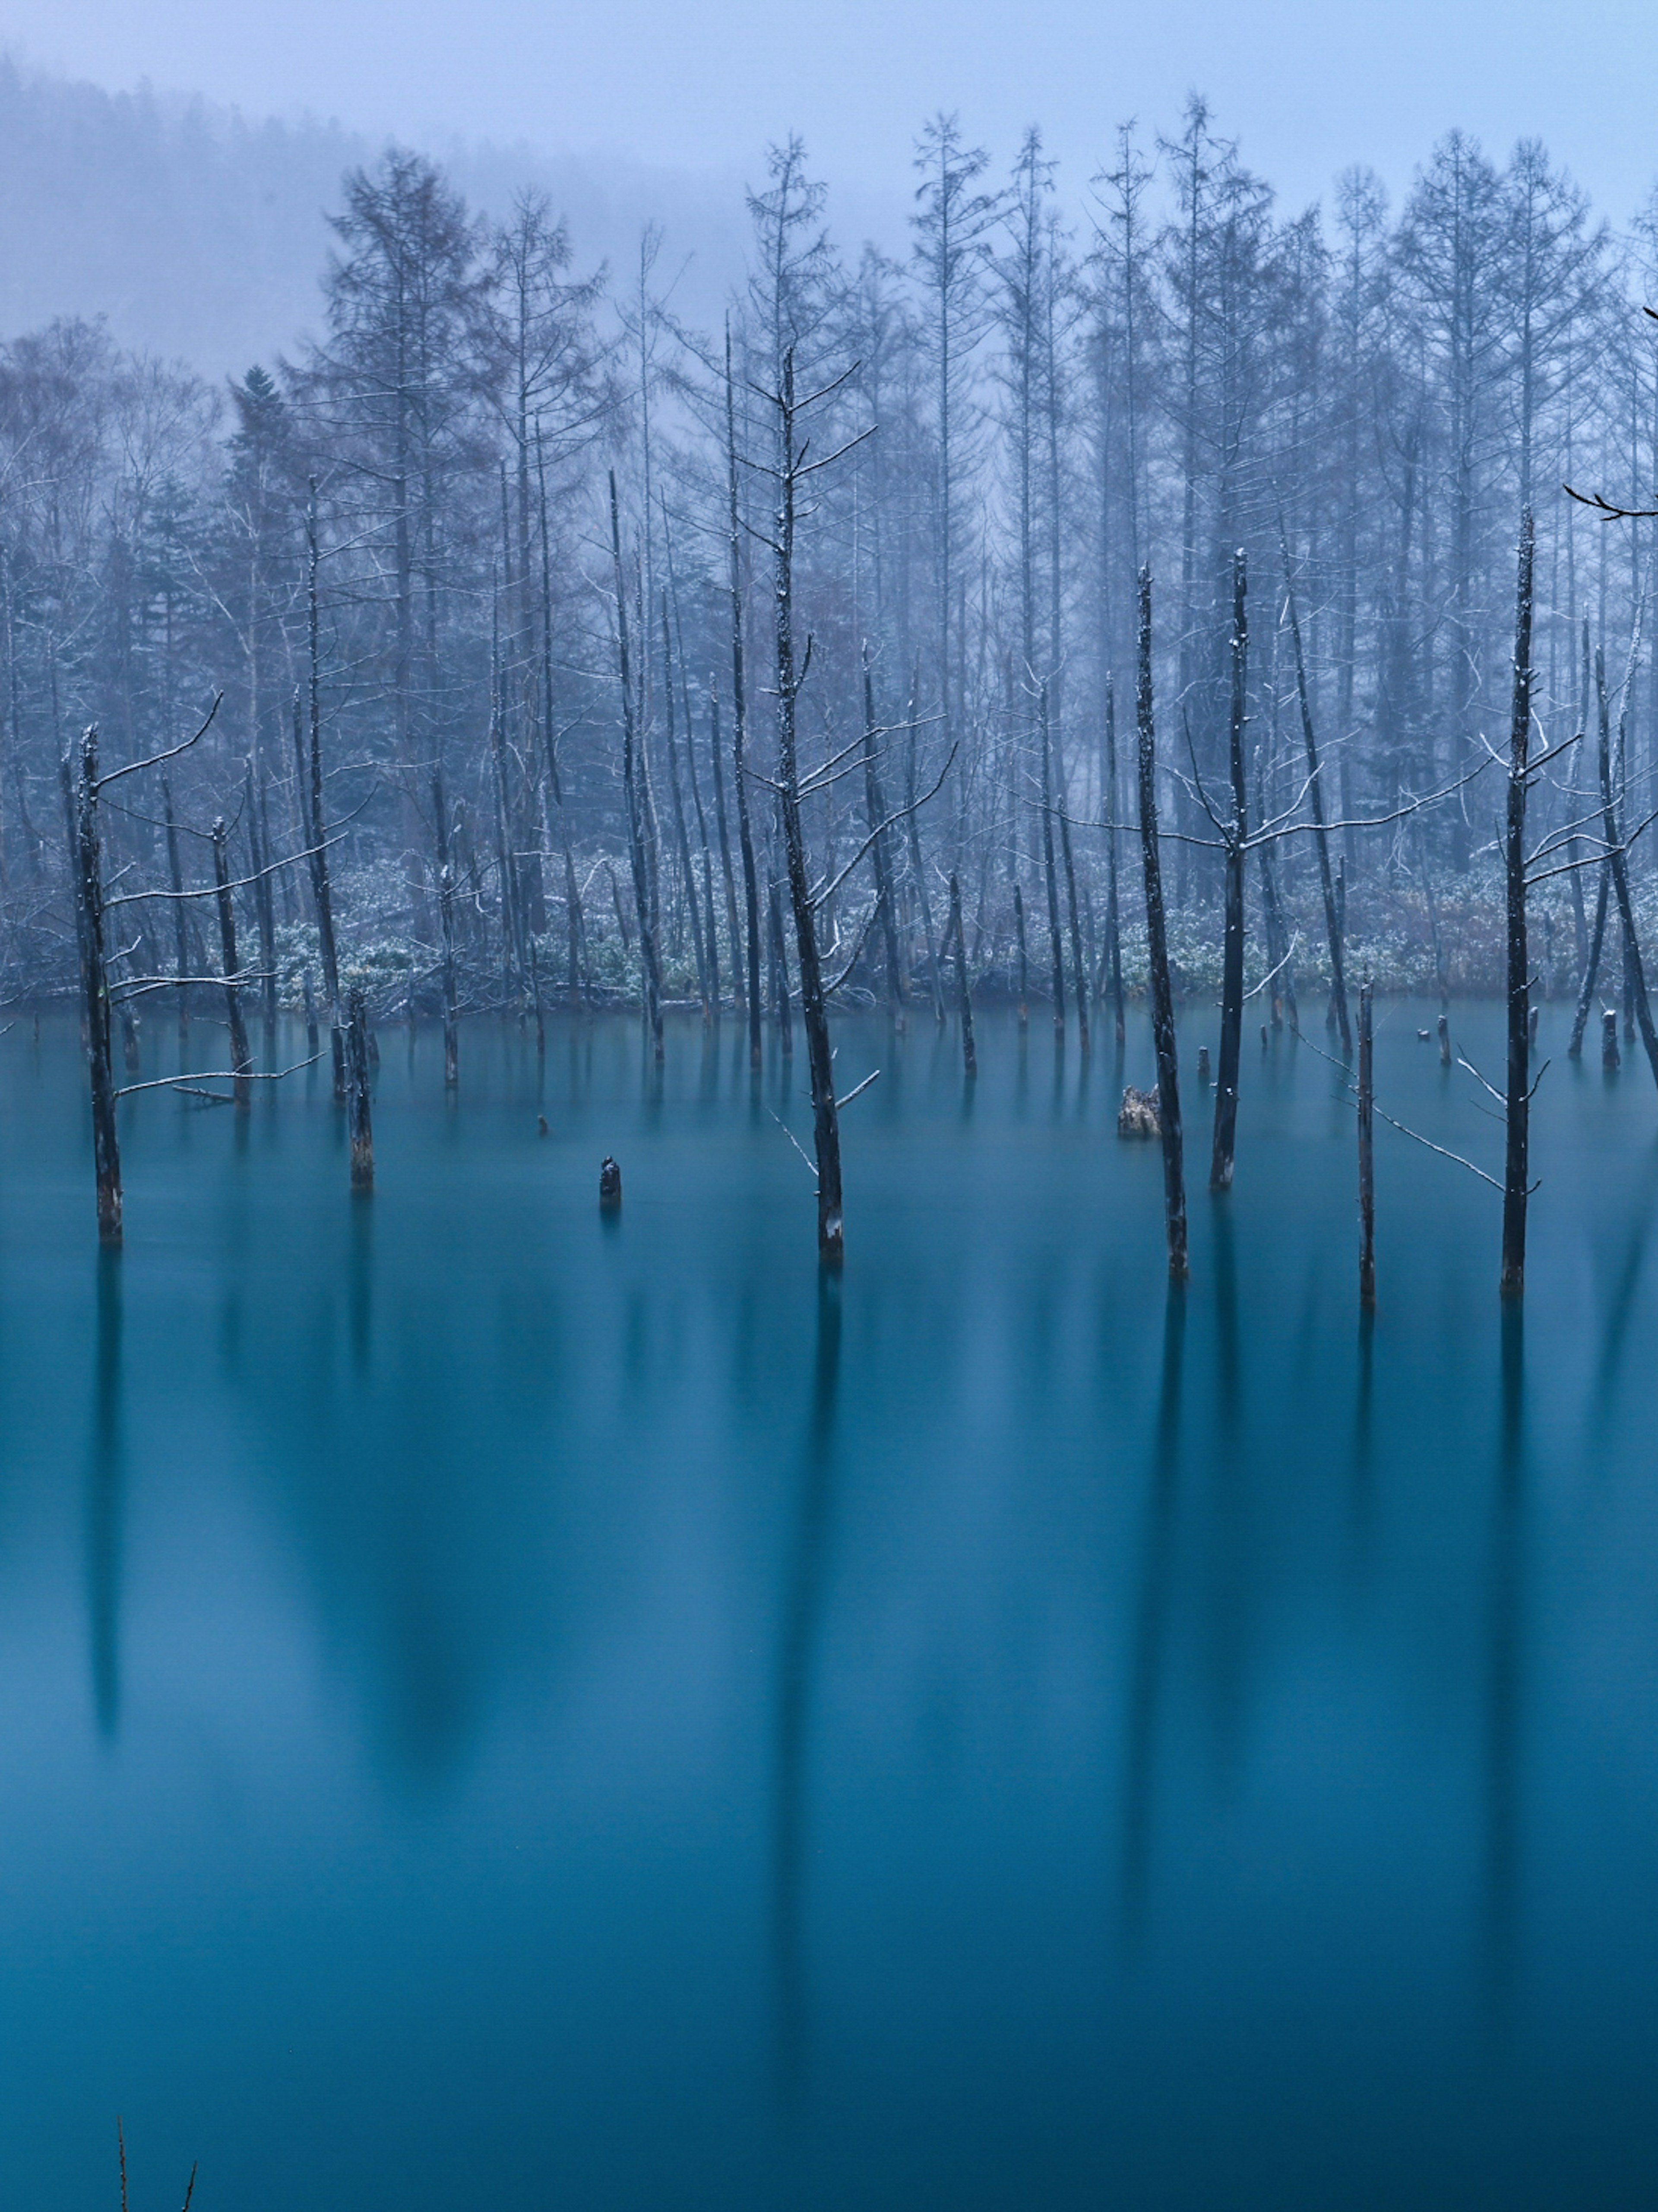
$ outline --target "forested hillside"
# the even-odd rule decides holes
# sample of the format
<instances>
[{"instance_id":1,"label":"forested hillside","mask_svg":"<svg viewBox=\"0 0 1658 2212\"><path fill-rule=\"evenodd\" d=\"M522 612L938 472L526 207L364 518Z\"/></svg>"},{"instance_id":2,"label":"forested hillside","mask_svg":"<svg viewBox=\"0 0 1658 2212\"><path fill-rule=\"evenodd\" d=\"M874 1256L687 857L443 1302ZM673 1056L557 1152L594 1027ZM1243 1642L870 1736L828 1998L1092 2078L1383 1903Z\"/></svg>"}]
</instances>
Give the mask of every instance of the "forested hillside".
<instances>
[{"instance_id":1,"label":"forested hillside","mask_svg":"<svg viewBox=\"0 0 1658 2212\"><path fill-rule=\"evenodd\" d=\"M112 103L131 164L128 232L103 240L109 284L136 283L168 244L237 303L224 326L266 333L228 383L182 365L164 319L154 354L127 349L114 290L108 326L56 308L32 210L74 228L76 207L37 191L26 142L7 144L0 228L30 319L0 350L0 805L7 990L66 988L74 940L64 889L59 763L74 733L96 721L106 764L176 743L223 691L214 726L173 772L185 877L201 881L212 818L264 864L327 843L345 962L391 1006L519 1005L552 993L744 1000L751 964L774 998L791 968L779 695L798 721L805 842L835 988L937 1002L946 990L950 878L965 915L957 966L1079 1010L1141 984L1139 875L1128 869L1138 574L1151 576L1162 799L1178 981L1218 967L1221 849L1239 804L1256 831L1247 873L1250 977L1323 977L1338 935L1379 981L1492 982L1502 936L1492 857L1503 797L1485 746L1505 734L1519 515L1537 509L1536 716L1552 743L1584 726L1602 653L1622 805L1644 817L1658 744L1658 659L1639 639L1655 526L1605 526L1561 494L1562 480L1639 505L1658 479L1658 324L1646 315L1658 222L1610 228L1534 143L1498 156L1455 134L1429 150L1402 204L1357 167L1315 210L1285 209L1197 98L1163 136L1102 126L1098 175L1057 177L1035 131L999 173L954 118L920 131L905 250L860 248L798 142L774 145L746 208L748 272L722 318L649 231L607 268L562 205L531 188L484 218L453 174L404 150L337 166L338 138L162 123L153 106ZM1547 983L1575 984L1597 884L1593 871L1550 878L1538 899ZM331 211L306 273L271 206L276 145ZM299 866L275 873L282 990L316 958L313 907ZM159 818L137 805L110 824L109 866L159 884L170 870ZM1565 754L1532 801L1539 838L1586 819L1593 760ZM799 497L789 547L793 672L779 664L780 464ZM197 972L210 953L165 924L134 940L134 967ZM1246 730L1244 790L1228 765L1236 681ZM805 459L780 441L790 377ZM1248 650L1233 647L1240 553Z\"/></svg>"}]
</instances>

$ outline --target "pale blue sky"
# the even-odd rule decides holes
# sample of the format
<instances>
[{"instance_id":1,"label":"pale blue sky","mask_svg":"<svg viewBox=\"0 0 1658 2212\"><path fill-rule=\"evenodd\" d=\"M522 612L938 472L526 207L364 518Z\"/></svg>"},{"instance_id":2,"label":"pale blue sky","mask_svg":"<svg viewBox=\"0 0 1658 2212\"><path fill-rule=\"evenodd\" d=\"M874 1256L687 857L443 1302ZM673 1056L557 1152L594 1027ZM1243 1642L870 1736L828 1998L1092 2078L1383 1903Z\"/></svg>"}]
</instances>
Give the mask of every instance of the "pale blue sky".
<instances>
[{"instance_id":1,"label":"pale blue sky","mask_svg":"<svg viewBox=\"0 0 1658 2212\"><path fill-rule=\"evenodd\" d=\"M1658 175L1658 0L1400 0L1388 9L1309 0L1067 0L1032 9L998 0L294 0L229 7L217 0L6 0L0 35L29 59L118 88L147 79L263 112L307 109L375 131L527 141L545 149L608 149L669 167L755 172L764 140L798 127L830 181L882 195L901 185L913 131L926 112L949 106L1004 160L1026 121L1041 120L1075 185L1127 115L1166 127L1193 83L1292 204L1327 191L1333 173L1355 159L1373 163L1396 190L1437 133L1458 121L1501 155L1521 133L1542 135L1616 219L1629 212Z\"/></svg>"}]
</instances>

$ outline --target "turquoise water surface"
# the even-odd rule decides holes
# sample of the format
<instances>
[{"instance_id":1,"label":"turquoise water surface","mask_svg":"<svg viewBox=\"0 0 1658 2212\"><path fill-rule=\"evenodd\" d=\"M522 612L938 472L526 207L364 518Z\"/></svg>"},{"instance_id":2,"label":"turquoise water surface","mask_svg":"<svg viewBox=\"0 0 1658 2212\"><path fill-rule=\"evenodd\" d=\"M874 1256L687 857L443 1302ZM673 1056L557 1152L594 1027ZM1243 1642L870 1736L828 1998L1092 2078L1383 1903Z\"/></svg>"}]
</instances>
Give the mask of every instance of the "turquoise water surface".
<instances>
[{"instance_id":1,"label":"turquoise water surface","mask_svg":"<svg viewBox=\"0 0 1658 2212\"><path fill-rule=\"evenodd\" d=\"M1625 2207L1658 2200L1658 1099L1637 1053L1616 1080L1557 1057L1538 1094L1530 1286L1522 1322L1498 1310L1497 1192L1384 1127L1377 1130L1379 1310L1357 1314L1353 1115L1329 1062L1287 1039L1248 1048L1236 1189L1206 1193L1208 1098L1187 1078L1194 1269L1183 1298L1164 1290L1157 1151L1114 1136L1121 1082L1151 1080L1143 1011L1124 1062L983 1014L971 1094L950 1033L840 1024L841 1089L883 1070L846 1117L847 1265L838 1285L817 1275L811 1178L774 1116L811 1147L803 1056L751 1083L738 1027L673 1026L659 1085L627 1018L550 1025L544 1063L517 1028L468 1028L459 1100L445 1101L437 1037L381 1032L374 1197L350 1199L343 1129L314 1070L261 1095L246 1118L158 1092L125 1105L127 1249L98 1255L83 1073L72 1023L15 1024L0 1050L0 2199L17 2206L114 2207L116 2113L122 2114L138 2212L177 2203L194 2159L198 2212L632 2212L633 2208L1167 2209ZM1437 1009L1379 1009L1378 1096L1394 1115L1496 1173L1502 1137L1476 1085L1416 1039ZM1458 1009L1458 1040L1496 1078L1497 1018ZM602 1154L624 1168L621 1217L595 1204ZM1540 1049L1562 1054L1569 1011L1547 1007ZM145 1073L172 1066L173 1031L154 1024Z\"/></svg>"}]
</instances>

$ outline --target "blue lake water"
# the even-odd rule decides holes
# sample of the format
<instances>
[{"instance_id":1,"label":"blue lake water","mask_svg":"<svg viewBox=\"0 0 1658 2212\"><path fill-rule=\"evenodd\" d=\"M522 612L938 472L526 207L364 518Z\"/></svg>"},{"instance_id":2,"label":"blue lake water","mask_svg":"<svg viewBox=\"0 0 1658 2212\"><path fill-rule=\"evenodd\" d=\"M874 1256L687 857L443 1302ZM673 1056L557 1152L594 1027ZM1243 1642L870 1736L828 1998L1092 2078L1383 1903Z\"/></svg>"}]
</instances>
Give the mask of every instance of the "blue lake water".
<instances>
[{"instance_id":1,"label":"blue lake water","mask_svg":"<svg viewBox=\"0 0 1658 2212\"><path fill-rule=\"evenodd\" d=\"M550 1026L544 1066L516 1029L468 1029L460 1098L445 1101L438 1039L382 1032L373 1200L349 1199L343 1129L313 1073L236 1117L158 1094L126 1105L127 1249L97 1253L83 1075L70 1024L15 1024L0 1050L0 2195L5 2205L115 2206L114 2116L125 2116L136 2212L176 2205L195 2159L199 2212L810 2208L1619 2208L1658 2201L1658 1100L1637 1054L1616 1081L1557 1057L1538 1095L1530 1282L1521 1323L1498 1310L1498 1194L1384 1127L1377 1130L1379 1310L1358 1318L1352 1112L1328 1063L1287 1039L1247 1048L1236 1188L1206 1193L1207 1098L1187 1076L1194 1271L1183 1298L1165 1293L1157 1153L1113 1133L1121 1081L1151 1079L1143 1012L1124 1064L983 1014L971 1096L950 1034L840 1024L841 1086L884 1071L847 1115L845 1278L819 1281L810 1178L773 1115L810 1145L803 1057L751 1084L737 1027L673 1026L659 1088L625 1018ZM1437 1009L1380 1009L1377 1090L1389 1112L1496 1171L1502 1133L1416 1033ZM1495 1077L1497 1019L1458 1008L1457 1036ZM604 1152L626 1176L619 1220L595 1205ZM1563 1055L1568 1010L1547 1007L1540 1048Z\"/></svg>"}]
</instances>

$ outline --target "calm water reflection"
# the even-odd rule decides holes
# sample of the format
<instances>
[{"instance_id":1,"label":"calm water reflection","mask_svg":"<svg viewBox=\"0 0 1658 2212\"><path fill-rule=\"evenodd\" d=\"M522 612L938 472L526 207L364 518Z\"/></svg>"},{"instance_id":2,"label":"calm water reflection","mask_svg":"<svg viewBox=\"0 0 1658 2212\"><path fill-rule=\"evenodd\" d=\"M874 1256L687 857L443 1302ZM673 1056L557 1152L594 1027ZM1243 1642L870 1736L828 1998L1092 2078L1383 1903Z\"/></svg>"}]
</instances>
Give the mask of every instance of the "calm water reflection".
<instances>
[{"instance_id":1,"label":"calm water reflection","mask_svg":"<svg viewBox=\"0 0 1658 2212\"><path fill-rule=\"evenodd\" d=\"M202 2160L198 2203L255 2212L515 2206L1328 2208L1627 2206L1658 2192L1658 1480L1645 1413L1657 1317L1658 1103L1640 1079L1556 1063L1539 1094L1531 1293L1523 1318L1497 1310L1496 1194L1390 1131L1378 1132L1379 1311L1358 1316L1351 1116L1328 1065L1284 1040L1247 1064L1236 1189L1193 1194L1193 1281L1164 1288L1156 1155L1111 1133L1120 1082L1150 1079L1145 1040L1085 1061L989 1016L969 1096L951 1036L845 1024L841 1087L884 1069L847 1118L848 1267L838 1284L814 1267L810 1179L774 1116L809 1143L803 1060L750 1079L738 1035L679 1029L659 1080L626 1021L468 1034L462 1098L445 1100L437 1039L386 1034L376 1112L380 1188L355 1204L327 1086L303 1079L246 1121L151 1097L129 1109L127 1251L97 1255L73 1031L0 1043L0 2167L8 2203L108 2204L115 2112L151 2193ZM1382 1102L1436 1140L1493 1163L1500 1136L1397 1006L1377 1040ZM598 1214L597 1165L614 1151L627 1178L621 1217ZM1475 1058L1501 1052L1479 1009L1457 1024Z\"/></svg>"}]
</instances>

